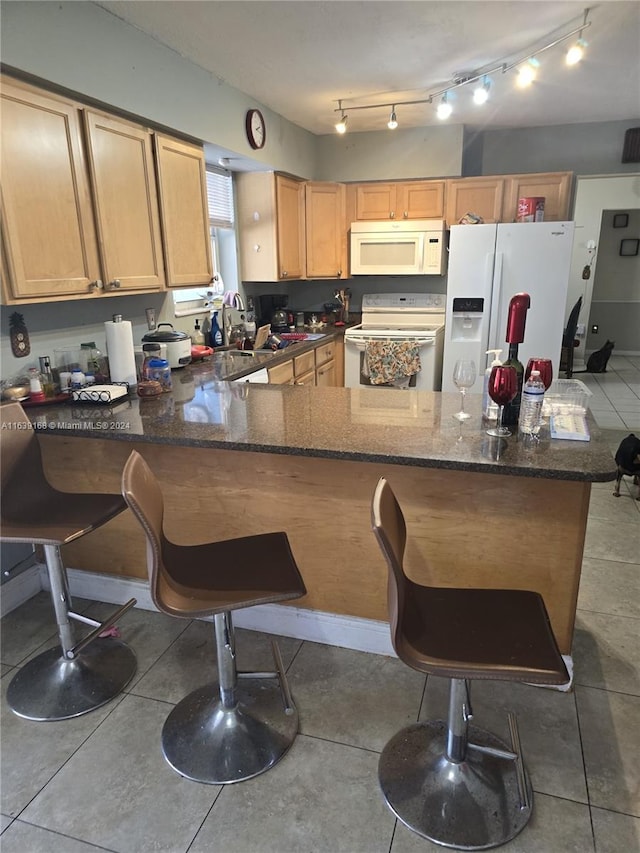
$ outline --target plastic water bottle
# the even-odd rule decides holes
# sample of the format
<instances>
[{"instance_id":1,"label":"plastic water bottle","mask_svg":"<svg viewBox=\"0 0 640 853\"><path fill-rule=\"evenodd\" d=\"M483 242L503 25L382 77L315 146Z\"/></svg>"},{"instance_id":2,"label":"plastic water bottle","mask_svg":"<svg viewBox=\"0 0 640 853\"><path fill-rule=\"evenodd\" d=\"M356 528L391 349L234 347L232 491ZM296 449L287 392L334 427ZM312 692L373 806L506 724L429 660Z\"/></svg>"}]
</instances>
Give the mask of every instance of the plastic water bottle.
<instances>
[{"instance_id":1,"label":"plastic water bottle","mask_svg":"<svg viewBox=\"0 0 640 853\"><path fill-rule=\"evenodd\" d=\"M540 377L540 372L533 369L522 391L522 398L519 419L519 432L526 435L537 435L540 429L545 386Z\"/></svg>"}]
</instances>

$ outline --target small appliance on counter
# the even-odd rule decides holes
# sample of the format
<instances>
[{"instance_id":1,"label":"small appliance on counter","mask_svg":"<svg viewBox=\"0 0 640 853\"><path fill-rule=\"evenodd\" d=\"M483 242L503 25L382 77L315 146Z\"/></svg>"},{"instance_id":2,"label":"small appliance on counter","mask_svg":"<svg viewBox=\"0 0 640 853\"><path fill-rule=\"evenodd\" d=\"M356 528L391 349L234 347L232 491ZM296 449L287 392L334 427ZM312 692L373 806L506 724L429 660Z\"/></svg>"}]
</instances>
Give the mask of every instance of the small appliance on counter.
<instances>
[{"instance_id":1,"label":"small appliance on counter","mask_svg":"<svg viewBox=\"0 0 640 853\"><path fill-rule=\"evenodd\" d=\"M166 345L167 357L171 369L182 368L191 362L191 347L192 343L189 335L185 333L174 329L171 323L160 323L156 330L147 332L142 339L143 343L163 343Z\"/></svg>"},{"instance_id":2,"label":"small appliance on counter","mask_svg":"<svg viewBox=\"0 0 640 853\"><path fill-rule=\"evenodd\" d=\"M270 325L272 333L279 333L289 331L289 326L293 324L293 317L289 318L289 313L286 309L288 304L288 296L279 294L263 294L258 297L259 311L258 322L258 326Z\"/></svg>"}]
</instances>

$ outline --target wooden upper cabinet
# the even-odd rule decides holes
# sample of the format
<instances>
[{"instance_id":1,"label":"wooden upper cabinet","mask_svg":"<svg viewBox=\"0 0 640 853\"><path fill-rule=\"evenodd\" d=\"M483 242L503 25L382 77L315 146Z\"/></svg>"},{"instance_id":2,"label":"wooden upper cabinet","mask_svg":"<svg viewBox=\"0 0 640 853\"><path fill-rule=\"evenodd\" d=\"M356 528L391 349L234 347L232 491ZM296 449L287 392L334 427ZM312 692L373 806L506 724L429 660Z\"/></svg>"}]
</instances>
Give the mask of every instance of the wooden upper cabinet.
<instances>
[{"instance_id":1,"label":"wooden upper cabinet","mask_svg":"<svg viewBox=\"0 0 640 853\"><path fill-rule=\"evenodd\" d=\"M505 176L505 192L502 218L504 222L516 222L518 199L524 197L545 197L544 221L560 221L568 219L572 177L572 172L558 172L556 173L540 173Z\"/></svg>"},{"instance_id":2,"label":"wooden upper cabinet","mask_svg":"<svg viewBox=\"0 0 640 853\"><path fill-rule=\"evenodd\" d=\"M276 189L278 265L279 279L299 279L304 278L306 273L305 252L305 193L304 182L281 175L275 175Z\"/></svg>"},{"instance_id":3,"label":"wooden upper cabinet","mask_svg":"<svg viewBox=\"0 0 640 853\"><path fill-rule=\"evenodd\" d=\"M161 224L167 272L167 285L171 287L209 285L213 275L204 152L202 147L160 134L154 135L160 204Z\"/></svg>"},{"instance_id":4,"label":"wooden upper cabinet","mask_svg":"<svg viewBox=\"0 0 640 853\"><path fill-rule=\"evenodd\" d=\"M271 172L255 172L251 173L239 173L236 177L237 214L239 233L239 248L241 276L244 281L265 282L306 278L305 259L305 205L304 182Z\"/></svg>"},{"instance_id":5,"label":"wooden upper cabinet","mask_svg":"<svg viewBox=\"0 0 640 853\"><path fill-rule=\"evenodd\" d=\"M422 181L378 183L363 183L355 186L355 218L359 221L393 219L434 219L443 218L445 181Z\"/></svg>"},{"instance_id":6,"label":"wooden upper cabinet","mask_svg":"<svg viewBox=\"0 0 640 853\"><path fill-rule=\"evenodd\" d=\"M452 179L447 182L446 218L448 228L456 224L466 213L471 212L481 216L485 223L496 223L502 221L503 199L505 178L498 177L478 178Z\"/></svg>"},{"instance_id":7,"label":"wooden upper cabinet","mask_svg":"<svg viewBox=\"0 0 640 853\"><path fill-rule=\"evenodd\" d=\"M345 188L344 184L325 182L307 182L305 186L306 232L306 278L348 278L347 263L347 235L348 227L345 210Z\"/></svg>"},{"instance_id":8,"label":"wooden upper cabinet","mask_svg":"<svg viewBox=\"0 0 640 853\"><path fill-rule=\"evenodd\" d=\"M114 117L85 110L84 115L91 177L105 291L119 292L131 290L157 290L162 288L165 281L151 135L147 129Z\"/></svg>"},{"instance_id":9,"label":"wooden upper cabinet","mask_svg":"<svg viewBox=\"0 0 640 853\"><path fill-rule=\"evenodd\" d=\"M15 86L3 78L1 137L2 171L2 220L6 275L4 298L6 302L64 297L69 298L90 293L100 278L97 243L82 144L78 109L72 104Z\"/></svg>"}]
</instances>

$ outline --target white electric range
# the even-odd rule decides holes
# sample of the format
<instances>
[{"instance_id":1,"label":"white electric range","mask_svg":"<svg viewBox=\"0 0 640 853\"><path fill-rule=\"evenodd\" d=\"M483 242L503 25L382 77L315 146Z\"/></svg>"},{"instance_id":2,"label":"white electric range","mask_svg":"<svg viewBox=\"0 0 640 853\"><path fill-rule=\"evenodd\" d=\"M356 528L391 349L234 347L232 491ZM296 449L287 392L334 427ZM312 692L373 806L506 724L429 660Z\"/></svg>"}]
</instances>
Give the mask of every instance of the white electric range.
<instances>
[{"instance_id":1,"label":"white electric range","mask_svg":"<svg viewBox=\"0 0 640 853\"><path fill-rule=\"evenodd\" d=\"M384 293L380 294L364 294L362 302L362 323L345 330L345 387L356 387L371 385L365 366L365 355L368 341L375 340L402 341L414 341L419 348L421 370L410 378L403 386L420 390L440 390L444 342L444 326L446 306L446 294L419 294ZM371 387L383 388L394 387L389 385L372 385Z\"/></svg>"}]
</instances>

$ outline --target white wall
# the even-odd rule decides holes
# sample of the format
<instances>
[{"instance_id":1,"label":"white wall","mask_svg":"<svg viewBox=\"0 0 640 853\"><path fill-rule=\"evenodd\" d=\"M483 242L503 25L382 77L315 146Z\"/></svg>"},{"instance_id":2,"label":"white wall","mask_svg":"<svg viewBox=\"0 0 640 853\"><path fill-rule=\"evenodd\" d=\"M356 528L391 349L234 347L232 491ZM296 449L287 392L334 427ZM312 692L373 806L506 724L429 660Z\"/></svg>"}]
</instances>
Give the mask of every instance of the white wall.
<instances>
[{"instance_id":1,"label":"white wall","mask_svg":"<svg viewBox=\"0 0 640 853\"><path fill-rule=\"evenodd\" d=\"M574 215L575 231L566 314L582 294L583 302L579 322L587 324L590 313L594 279L597 274L598 264L597 254L588 281L582 278L583 269L590 262L590 254L587 245L590 241L594 241L596 248L599 243L603 210L621 211L640 208L640 172L627 175L578 176L576 183L576 197ZM585 359L585 341L583 337L575 353L576 362Z\"/></svg>"}]
</instances>

